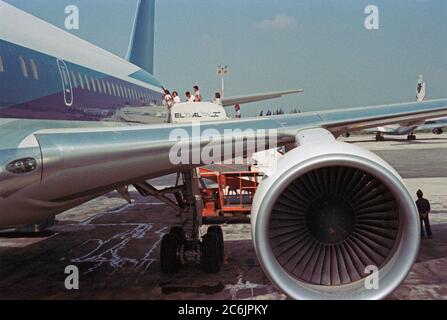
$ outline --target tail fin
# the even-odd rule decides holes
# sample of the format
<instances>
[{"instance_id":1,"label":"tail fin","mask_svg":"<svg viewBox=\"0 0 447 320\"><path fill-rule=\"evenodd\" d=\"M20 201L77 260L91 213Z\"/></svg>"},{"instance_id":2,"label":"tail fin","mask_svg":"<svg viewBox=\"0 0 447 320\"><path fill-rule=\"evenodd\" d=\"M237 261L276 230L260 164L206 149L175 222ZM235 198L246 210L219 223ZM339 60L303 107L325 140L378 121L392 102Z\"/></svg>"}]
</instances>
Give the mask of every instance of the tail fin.
<instances>
[{"instance_id":1,"label":"tail fin","mask_svg":"<svg viewBox=\"0 0 447 320\"><path fill-rule=\"evenodd\" d=\"M425 83L422 75L419 75L419 77L416 94L416 101L419 102L424 101L426 97L426 83Z\"/></svg>"},{"instance_id":2,"label":"tail fin","mask_svg":"<svg viewBox=\"0 0 447 320\"><path fill-rule=\"evenodd\" d=\"M152 74L154 71L154 58L155 16L155 0L139 0L138 4L128 52L127 55L127 60Z\"/></svg>"}]
</instances>

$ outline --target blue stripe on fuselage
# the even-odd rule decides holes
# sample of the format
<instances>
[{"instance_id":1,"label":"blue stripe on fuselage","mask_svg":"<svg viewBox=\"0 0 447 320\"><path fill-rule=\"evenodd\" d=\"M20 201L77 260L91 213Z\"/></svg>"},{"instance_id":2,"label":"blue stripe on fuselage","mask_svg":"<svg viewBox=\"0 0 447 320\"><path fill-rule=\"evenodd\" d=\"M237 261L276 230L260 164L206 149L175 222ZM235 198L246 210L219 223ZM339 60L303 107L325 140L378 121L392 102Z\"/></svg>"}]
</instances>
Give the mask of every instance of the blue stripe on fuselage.
<instances>
[{"instance_id":1,"label":"blue stripe on fuselage","mask_svg":"<svg viewBox=\"0 0 447 320\"><path fill-rule=\"evenodd\" d=\"M160 93L108 75L82 66L65 61L68 69L73 89L73 105L69 107L65 105L62 81L56 58L15 44L0 40L0 55L3 65L3 72L0 72L0 117L7 118L18 118L64 120L74 119L79 120L99 120L109 117L122 107L148 105L149 103L160 104L162 97ZM139 80L157 87L161 86L155 78L148 74L144 74ZM27 64L28 77L24 77L19 58L21 55ZM35 78L31 63L31 59L36 62L39 80ZM84 86L82 90L78 75L81 75ZM90 89L88 91L85 76L89 81ZM90 82L95 81L95 86ZM99 92L99 85L102 92Z\"/></svg>"}]
</instances>

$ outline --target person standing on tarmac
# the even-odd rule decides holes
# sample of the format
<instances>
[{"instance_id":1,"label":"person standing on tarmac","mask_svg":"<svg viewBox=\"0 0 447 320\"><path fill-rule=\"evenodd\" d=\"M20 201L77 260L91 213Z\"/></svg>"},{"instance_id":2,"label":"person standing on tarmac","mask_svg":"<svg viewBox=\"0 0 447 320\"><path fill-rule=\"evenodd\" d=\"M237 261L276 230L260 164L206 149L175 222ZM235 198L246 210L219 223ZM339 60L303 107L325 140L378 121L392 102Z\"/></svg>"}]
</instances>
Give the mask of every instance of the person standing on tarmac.
<instances>
[{"instance_id":1,"label":"person standing on tarmac","mask_svg":"<svg viewBox=\"0 0 447 320\"><path fill-rule=\"evenodd\" d=\"M425 230L428 238L432 240L432 232L429 219L429 214L431 210L430 204L428 200L424 198L423 197L423 192L420 190L418 190L417 193L418 200L416 202L417 207L419 212L421 224L421 237L423 238L425 237L424 228L424 224L425 226Z\"/></svg>"}]
</instances>

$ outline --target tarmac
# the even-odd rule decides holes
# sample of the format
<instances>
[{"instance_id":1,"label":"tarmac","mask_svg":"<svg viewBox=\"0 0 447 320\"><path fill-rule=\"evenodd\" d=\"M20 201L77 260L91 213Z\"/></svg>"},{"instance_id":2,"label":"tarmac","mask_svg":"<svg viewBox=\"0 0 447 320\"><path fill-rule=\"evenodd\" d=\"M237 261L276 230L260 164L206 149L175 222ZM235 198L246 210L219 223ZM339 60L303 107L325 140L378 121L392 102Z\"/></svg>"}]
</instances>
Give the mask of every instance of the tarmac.
<instances>
[{"instance_id":1,"label":"tarmac","mask_svg":"<svg viewBox=\"0 0 447 320\"><path fill-rule=\"evenodd\" d=\"M250 225L246 224L224 225L225 257L222 269L218 274L204 274L196 263L188 263L176 275L165 275L160 272L159 253L161 238L177 220L176 213L166 205L153 198L144 198L132 191L133 202L129 204L116 193L106 195L58 216L56 225L47 232L28 237L18 234L0 235L0 299L136 299L140 300L171 299L223 299L227 300L252 299L287 299L270 282L259 266L252 243ZM414 300L447 299L447 136L437 136L430 134L418 134L418 140L410 142L401 137L377 143L368 135L354 136L343 140L355 143L376 153L390 163L402 175L412 195L421 188L432 205L431 222L434 235L433 240L423 239L416 263L406 279L387 299L398 300ZM64 272L67 265L76 265L80 272L80 290L67 290L63 284L67 276ZM161 186L168 184L170 177L156 180L155 184ZM207 227L203 226L201 231L205 232Z\"/></svg>"}]
</instances>

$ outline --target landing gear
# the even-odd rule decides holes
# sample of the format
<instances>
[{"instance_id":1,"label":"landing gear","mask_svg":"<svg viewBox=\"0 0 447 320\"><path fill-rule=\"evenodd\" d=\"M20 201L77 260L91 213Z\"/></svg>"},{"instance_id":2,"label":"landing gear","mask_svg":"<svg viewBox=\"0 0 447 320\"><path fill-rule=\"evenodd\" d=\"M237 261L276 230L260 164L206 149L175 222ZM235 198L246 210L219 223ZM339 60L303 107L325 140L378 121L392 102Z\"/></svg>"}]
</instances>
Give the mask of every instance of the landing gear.
<instances>
[{"instance_id":1,"label":"landing gear","mask_svg":"<svg viewBox=\"0 0 447 320\"><path fill-rule=\"evenodd\" d=\"M385 140L383 135L379 132L377 134L376 132L375 140L378 141L383 141Z\"/></svg>"},{"instance_id":2,"label":"landing gear","mask_svg":"<svg viewBox=\"0 0 447 320\"><path fill-rule=\"evenodd\" d=\"M200 227L202 223L202 210L203 206L198 185L198 176L195 170L182 172L183 186L172 188L178 205L179 217L182 221L180 226L172 227L169 233L164 236L161 243L161 248L160 259L162 272L169 274L178 272L181 265L191 262L200 263L204 272L209 273L216 273L220 271L224 256L224 242L222 229L218 226L212 226L208 228L208 232L202 237L200 237ZM154 195L162 199L157 191L144 186ZM172 200L169 204L174 204Z\"/></svg>"},{"instance_id":3,"label":"landing gear","mask_svg":"<svg viewBox=\"0 0 447 320\"><path fill-rule=\"evenodd\" d=\"M417 139L416 136L417 135L411 134L407 136L407 140L410 141L415 141Z\"/></svg>"},{"instance_id":4,"label":"landing gear","mask_svg":"<svg viewBox=\"0 0 447 320\"><path fill-rule=\"evenodd\" d=\"M205 273L216 273L220 271L221 261L221 254L220 249L221 251L219 236L215 233L208 233L203 236L202 241L201 262L202 268Z\"/></svg>"},{"instance_id":5,"label":"landing gear","mask_svg":"<svg viewBox=\"0 0 447 320\"><path fill-rule=\"evenodd\" d=\"M219 226L210 226L208 229L207 233L209 234L213 234L217 235L218 239L218 247L219 258L222 263L224 259L224 240L222 228Z\"/></svg>"},{"instance_id":6,"label":"landing gear","mask_svg":"<svg viewBox=\"0 0 447 320\"><path fill-rule=\"evenodd\" d=\"M180 264L179 262L178 253L180 245L180 242L176 234L169 233L163 236L161 243L161 251L160 255L161 267L163 273L169 274L173 274L178 272Z\"/></svg>"}]
</instances>

